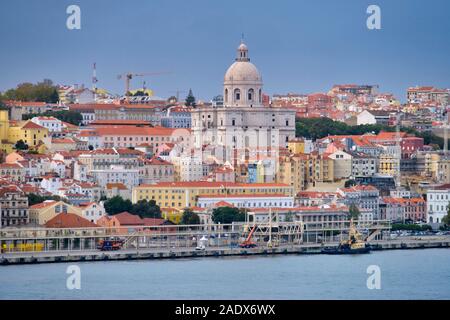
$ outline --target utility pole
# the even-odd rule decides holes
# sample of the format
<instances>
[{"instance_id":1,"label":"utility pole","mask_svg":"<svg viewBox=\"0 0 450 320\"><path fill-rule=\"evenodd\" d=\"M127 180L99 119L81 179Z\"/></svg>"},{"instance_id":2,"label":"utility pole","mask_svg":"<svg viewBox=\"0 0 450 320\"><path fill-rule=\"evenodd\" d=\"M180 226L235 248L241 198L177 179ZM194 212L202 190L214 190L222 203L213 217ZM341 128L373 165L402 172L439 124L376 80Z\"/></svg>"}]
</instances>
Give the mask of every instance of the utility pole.
<instances>
[{"instance_id":1,"label":"utility pole","mask_svg":"<svg viewBox=\"0 0 450 320\"><path fill-rule=\"evenodd\" d=\"M396 189L399 190L401 186L401 172L400 168L401 164L401 148L400 127L400 113L398 112L396 116L396 147L395 158L396 164L395 181Z\"/></svg>"},{"instance_id":2,"label":"utility pole","mask_svg":"<svg viewBox=\"0 0 450 320\"><path fill-rule=\"evenodd\" d=\"M446 108L443 113L444 117L444 122L443 120L444 128L444 145L443 147L444 157L446 157L448 152L448 116Z\"/></svg>"}]
</instances>

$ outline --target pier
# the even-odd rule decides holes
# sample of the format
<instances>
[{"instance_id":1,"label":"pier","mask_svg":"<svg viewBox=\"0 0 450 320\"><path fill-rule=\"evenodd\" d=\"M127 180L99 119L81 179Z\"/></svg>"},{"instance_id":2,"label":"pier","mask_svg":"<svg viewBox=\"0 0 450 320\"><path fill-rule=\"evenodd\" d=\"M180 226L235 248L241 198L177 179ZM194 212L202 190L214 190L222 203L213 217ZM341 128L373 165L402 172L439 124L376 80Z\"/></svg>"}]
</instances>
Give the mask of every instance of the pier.
<instances>
[{"instance_id":1,"label":"pier","mask_svg":"<svg viewBox=\"0 0 450 320\"><path fill-rule=\"evenodd\" d=\"M256 248L240 248L240 244L254 225L248 223L194 225L170 225L146 227L94 228L61 229L55 228L21 228L0 230L0 244L2 251L0 258L0 265L39 263L148 259L166 259L196 257L213 257L285 254L313 254L320 253L323 246L336 246L345 237L350 225L349 221L322 221L318 222L270 222L258 223L253 234L253 239L256 244ZM393 240L389 238L390 222L381 220L368 222L359 222L357 226L367 237L374 250L420 248L439 248L450 247L450 237L442 236L412 237L399 240ZM117 251L101 251L96 248L99 241L118 237L124 241L123 248ZM205 249L197 248L202 240Z\"/></svg>"}]
</instances>

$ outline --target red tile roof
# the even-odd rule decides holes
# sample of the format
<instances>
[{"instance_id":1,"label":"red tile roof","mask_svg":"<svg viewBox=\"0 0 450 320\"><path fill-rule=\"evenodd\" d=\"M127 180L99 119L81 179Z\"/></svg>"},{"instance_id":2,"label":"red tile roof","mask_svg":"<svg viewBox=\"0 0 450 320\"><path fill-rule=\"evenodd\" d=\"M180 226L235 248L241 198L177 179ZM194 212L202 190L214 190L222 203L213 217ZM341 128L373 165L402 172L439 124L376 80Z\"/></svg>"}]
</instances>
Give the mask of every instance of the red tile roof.
<instances>
[{"instance_id":1,"label":"red tile roof","mask_svg":"<svg viewBox=\"0 0 450 320\"><path fill-rule=\"evenodd\" d=\"M199 187L203 188L218 187L225 187L223 188L232 187L246 187L250 188L269 187L289 187L289 185L281 183L245 183L223 182L219 182L197 181L182 181L178 182L161 182L154 184L143 184L135 188L156 187L176 187L180 188L187 187Z\"/></svg>"},{"instance_id":2,"label":"red tile roof","mask_svg":"<svg viewBox=\"0 0 450 320\"><path fill-rule=\"evenodd\" d=\"M61 213L56 216L48 221L45 225L45 227L50 228L80 228L97 227L96 224L80 216L72 213Z\"/></svg>"},{"instance_id":3,"label":"red tile roof","mask_svg":"<svg viewBox=\"0 0 450 320\"><path fill-rule=\"evenodd\" d=\"M52 200L48 200L41 203L36 204L29 207L31 209L40 209L44 208L49 207L57 203L57 201Z\"/></svg>"},{"instance_id":4,"label":"red tile roof","mask_svg":"<svg viewBox=\"0 0 450 320\"><path fill-rule=\"evenodd\" d=\"M22 129L36 129L47 130L47 129L31 121L29 121L24 125L23 124Z\"/></svg>"},{"instance_id":5,"label":"red tile roof","mask_svg":"<svg viewBox=\"0 0 450 320\"><path fill-rule=\"evenodd\" d=\"M134 215L128 212L123 212L112 216L114 217L119 221L120 225L124 226L125 225L143 225L144 223L142 219L137 215Z\"/></svg>"},{"instance_id":6,"label":"red tile roof","mask_svg":"<svg viewBox=\"0 0 450 320\"><path fill-rule=\"evenodd\" d=\"M111 189L116 188L120 190L128 190L128 188L122 183L107 183L106 185L106 189Z\"/></svg>"}]
</instances>

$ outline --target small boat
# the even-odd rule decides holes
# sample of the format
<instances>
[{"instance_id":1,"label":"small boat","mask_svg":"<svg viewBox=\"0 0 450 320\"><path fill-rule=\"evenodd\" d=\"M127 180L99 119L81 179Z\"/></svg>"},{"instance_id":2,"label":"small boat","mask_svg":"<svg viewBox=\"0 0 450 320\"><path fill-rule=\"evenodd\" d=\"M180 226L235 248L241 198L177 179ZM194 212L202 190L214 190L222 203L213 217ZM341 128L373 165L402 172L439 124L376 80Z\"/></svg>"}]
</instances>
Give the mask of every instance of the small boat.
<instances>
[{"instance_id":1,"label":"small boat","mask_svg":"<svg viewBox=\"0 0 450 320\"><path fill-rule=\"evenodd\" d=\"M348 240L341 241L337 248L323 248L320 252L327 254L356 254L369 253L371 249L370 245L364 240L362 235L358 231L355 226L352 219L351 221Z\"/></svg>"}]
</instances>

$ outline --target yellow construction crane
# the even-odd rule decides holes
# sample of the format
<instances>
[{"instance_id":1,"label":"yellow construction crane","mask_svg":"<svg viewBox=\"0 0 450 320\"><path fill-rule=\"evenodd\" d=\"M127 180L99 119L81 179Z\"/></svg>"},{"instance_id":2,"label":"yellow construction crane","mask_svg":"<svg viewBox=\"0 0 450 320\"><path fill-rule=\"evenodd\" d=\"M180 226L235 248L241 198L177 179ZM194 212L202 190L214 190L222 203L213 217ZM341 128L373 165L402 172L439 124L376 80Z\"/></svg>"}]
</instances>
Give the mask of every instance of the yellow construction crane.
<instances>
[{"instance_id":1,"label":"yellow construction crane","mask_svg":"<svg viewBox=\"0 0 450 320\"><path fill-rule=\"evenodd\" d=\"M170 74L170 72L156 72L138 73L134 73L128 72L130 73L126 73L120 74L116 77L119 79L124 79L125 81L125 96L129 93L130 89L130 82L132 78L136 77L149 76L153 76L166 74Z\"/></svg>"}]
</instances>

